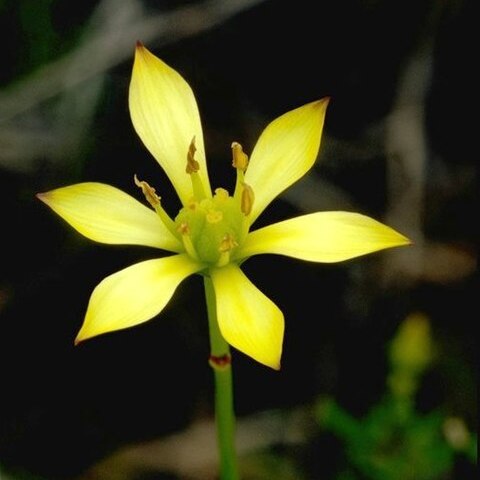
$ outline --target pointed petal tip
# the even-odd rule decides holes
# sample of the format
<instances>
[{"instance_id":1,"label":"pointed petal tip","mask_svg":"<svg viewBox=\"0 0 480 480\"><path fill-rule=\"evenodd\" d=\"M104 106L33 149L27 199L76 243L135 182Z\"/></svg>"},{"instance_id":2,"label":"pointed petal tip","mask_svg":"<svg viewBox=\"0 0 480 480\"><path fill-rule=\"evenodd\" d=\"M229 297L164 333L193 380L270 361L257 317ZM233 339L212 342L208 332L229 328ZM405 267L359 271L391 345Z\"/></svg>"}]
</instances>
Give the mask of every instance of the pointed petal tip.
<instances>
[{"instance_id":1,"label":"pointed petal tip","mask_svg":"<svg viewBox=\"0 0 480 480\"><path fill-rule=\"evenodd\" d=\"M136 65L140 58L141 59L142 58L145 52L145 48L143 44L139 41L137 41L135 45L134 60L134 65Z\"/></svg>"},{"instance_id":2,"label":"pointed petal tip","mask_svg":"<svg viewBox=\"0 0 480 480\"><path fill-rule=\"evenodd\" d=\"M410 247L414 245L414 242L393 228L387 227L390 231L389 233L390 239L383 247L377 250L383 250L391 248L406 247Z\"/></svg>"},{"instance_id":3,"label":"pointed petal tip","mask_svg":"<svg viewBox=\"0 0 480 480\"><path fill-rule=\"evenodd\" d=\"M35 197L43 203L50 207L51 207L52 199L51 191L47 192L43 192L37 193L36 192Z\"/></svg>"},{"instance_id":4,"label":"pointed petal tip","mask_svg":"<svg viewBox=\"0 0 480 480\"><path fill-rule=\"evenodd\" d=\"M331 100L331 96L326 96L312 103L316 106L316 107L323 110L327 108Z\"/></svg>"},{"instance_id":5,"label":"pointed petal tip","mask_svg":"<svg viewBox=\"0 0 480 480\"><path fill-rule=\"evenodd\" d=\"M137 40L135 46L134 64L135 62L136 64L139 60L143 60L146 61L148 58L149 51L141 41Z\"/></svg>"},{"instance_id":6,"label":"pointed petal tip","mask_svg":"<svg viewBox=\"0 0 480 480\"><path fill-rule=\"evenodd\" d=\"M279 360L278 363L276 363L272 365L271 366L272 369L276 371L280 371L281 367L281 364Z\"/></svg>"},{"instance_id":7,"label":"pointed petal tip","mask_svg":"<svg viewBox=\"0 0 480 480\"><path fill-rule=\"evenodd\" d=\"M93 336L85 332L85 325L82 325L82 327L79 331L75 339L74 340L74 346L76 347L83 343L87 340Z\"/></svg>"},{"instance_id":8,"label":"pointed petal tip","mask_svg":"<svg viewBox=\"0 0 480 480\"><path fill-rule=\"evenodd\" d=\"M416 244L411 239L404 235L400 233L396 230L392 228L391 230L392 230L396 237L395 241L396 240L394 245L392 245L393 247L408 246L413 246Z\"/></svg>"},{"instance_id":9,"label":"pointed petal tip","mask_svg":"<svg viewBox=\"0 0 480 480\"><path fill-rule=\"evenodd\" d=\"M280 345L280 349L276 352L269 355L267 357L263 356L263 359L255 358L255 359L264 365L277 372L281 370L281 365L283 349L283 342L284 332L282 332L282 345Z\"/></svg>"},{"instance_id":10,"label":"pointed petal tip","mask_svg":"<svg viewBox=\"0 0 480 480\"><path fill-rule=\"evenodd\" d=\"M258 351L257 354L248 353L232 345L240 351L249 356L262 365L267 367L277 372L281 370L282 347L280 347L280 352L275 352L273 355L270 351L270 354L266 356L264 351ZM283 340L283 334L282 337Z\"/></svg>"},{"instance_id":11,"label":"pointed petal tip","mask_svg":"<svg viewBox=\"0 0 480 480\"><path fill-rule=\"evenodd\" d=\"M241 351L246 355L252 358L256 361L262 365L278 372L279 371L281 370L281 358L276 359L270 358L266 358L265 356L261 355L253 355L249 353L244 352L240 349L238 347L234 347L236 348L240 351Z\"/></svg>"}]
</instances>

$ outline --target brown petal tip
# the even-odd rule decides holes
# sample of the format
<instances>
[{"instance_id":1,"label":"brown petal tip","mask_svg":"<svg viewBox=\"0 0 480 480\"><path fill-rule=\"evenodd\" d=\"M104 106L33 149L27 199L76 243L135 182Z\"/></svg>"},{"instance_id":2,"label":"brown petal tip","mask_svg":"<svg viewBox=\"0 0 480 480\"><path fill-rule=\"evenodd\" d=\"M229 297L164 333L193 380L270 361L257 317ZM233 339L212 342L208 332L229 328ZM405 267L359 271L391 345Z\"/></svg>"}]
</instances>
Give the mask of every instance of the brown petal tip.
<instances>
[{"instance_id":1,"label":"brown petal tip","mask_svg":"<svg viewBox=\"0 0 480 480\"><path fill-rule=\"evenodd\" d=\"M36 196L36 198L45 203L46 203L47 199L47 193L38 193L34 195Z\"/></svg>"}]
</instances>

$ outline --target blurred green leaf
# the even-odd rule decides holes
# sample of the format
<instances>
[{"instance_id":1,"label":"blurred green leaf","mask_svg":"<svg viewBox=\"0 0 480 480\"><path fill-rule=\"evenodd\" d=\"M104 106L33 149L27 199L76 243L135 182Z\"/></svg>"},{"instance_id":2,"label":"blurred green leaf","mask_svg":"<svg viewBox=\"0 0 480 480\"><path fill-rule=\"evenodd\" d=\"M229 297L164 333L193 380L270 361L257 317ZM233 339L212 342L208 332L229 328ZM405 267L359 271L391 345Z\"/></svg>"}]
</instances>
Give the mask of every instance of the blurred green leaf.
<instances>
[{"instance_id":1,"label":"blurred green leaf","mask_svg":"<svg viewBox=\"0 0 480 480\"><path fill-rule=\"evenodd\" d=\"M274 478L277 480L306 480L295 464L292 459L282 454L277 454L273 452L265 452L248 456L242 458L242 463L241 468L243 477L252 480L270 480Z\"/></svg>"},{"instance_id":2,"label":"blurred green leaf","mask_svg":"<svg viewBox=\"0 0 480 480\"><path fill-rule=\"evenodd\" d=\"M316 419L321 427L332 432L344 442L349 465L338 477L339 480L355 478L355 470L360 475L372 480L436 480L452 470L457 452L462 452L472 461L476 461L476 454L471 454L476 444L461 419L448 418L439 408L426 414L416 412L414 398L421 380L421 375L430 364L434 349L428 319L420 314L412 314L403 322L391 343L390 353L389 392L360 419L353 417L332 399L320 399L315 408Z\"/></svg>"}]
</instances>

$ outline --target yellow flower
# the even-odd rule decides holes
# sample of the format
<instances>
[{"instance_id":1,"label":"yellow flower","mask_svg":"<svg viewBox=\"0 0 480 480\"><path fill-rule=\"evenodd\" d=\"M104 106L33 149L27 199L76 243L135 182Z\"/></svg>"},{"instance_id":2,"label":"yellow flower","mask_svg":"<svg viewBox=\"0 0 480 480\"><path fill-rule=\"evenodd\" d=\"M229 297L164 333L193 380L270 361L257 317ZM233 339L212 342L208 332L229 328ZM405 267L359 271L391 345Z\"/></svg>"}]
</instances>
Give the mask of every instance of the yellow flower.
<instances>
[{"instance_id":1,"label":"yellow flower","mask_svg":"<svg viewBox=\"0 0 480 480\"><path fill-rule=\"evenodd\" d=\"M182 280L195 273L210 277L214 288L219 329L229 344L263 364L279 369L284 329L284 319L281 310L248 280L239 265L254 254L273 253L316 262L338 262L383 249L408 244L409 240L390 228L368 217L355 213L337 211L308 214L250 231L252 224L274 198L305 174L312 166L318 154L328 98L313 102L286 113L269 124L261 135L249 159L237 142L232 143L233 165L238 176L233 196L220 187L212 193L208 177L199 112L192 90L179 74L139 44L136 53L129 93L130 112L134 127L143 142L169 177L184 207L175 218L168 217L154 189L145 182L135 179L152 208L148 208L127 194L109 185L98 183L82 183L39 194L39 198L84 236L101 243L145 245L172 252L171 256L144 261L107 277L95 289L90 299L84 323L77 337L77 342L100 334L133 326L149 320L161 312Z\"/></svg>"}]
</instances>

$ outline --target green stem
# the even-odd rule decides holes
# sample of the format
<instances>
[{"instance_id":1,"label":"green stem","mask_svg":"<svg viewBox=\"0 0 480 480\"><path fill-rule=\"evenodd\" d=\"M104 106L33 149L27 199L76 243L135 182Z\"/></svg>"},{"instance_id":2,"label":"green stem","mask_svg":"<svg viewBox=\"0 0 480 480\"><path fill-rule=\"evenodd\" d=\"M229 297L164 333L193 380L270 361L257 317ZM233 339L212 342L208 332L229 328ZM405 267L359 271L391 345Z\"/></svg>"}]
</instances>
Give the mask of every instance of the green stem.
<instances>
[{"instance_id":1,"label":"green stem","mask_svg":"<svg viewBox=\"0 0 480 480\"><path fill-rule=\"evenodd\" d=\"M220 333L217 319L215 295L211 278L205 276L204 281L209 323L210 343L211 353L209 362L214 371L215 383L215 412L218 444L220 459L220 480L238 480L239 478L234 438L235 434L235 417L233 405L232 370L229 346Z\"/></svg>"}]
</instances>

